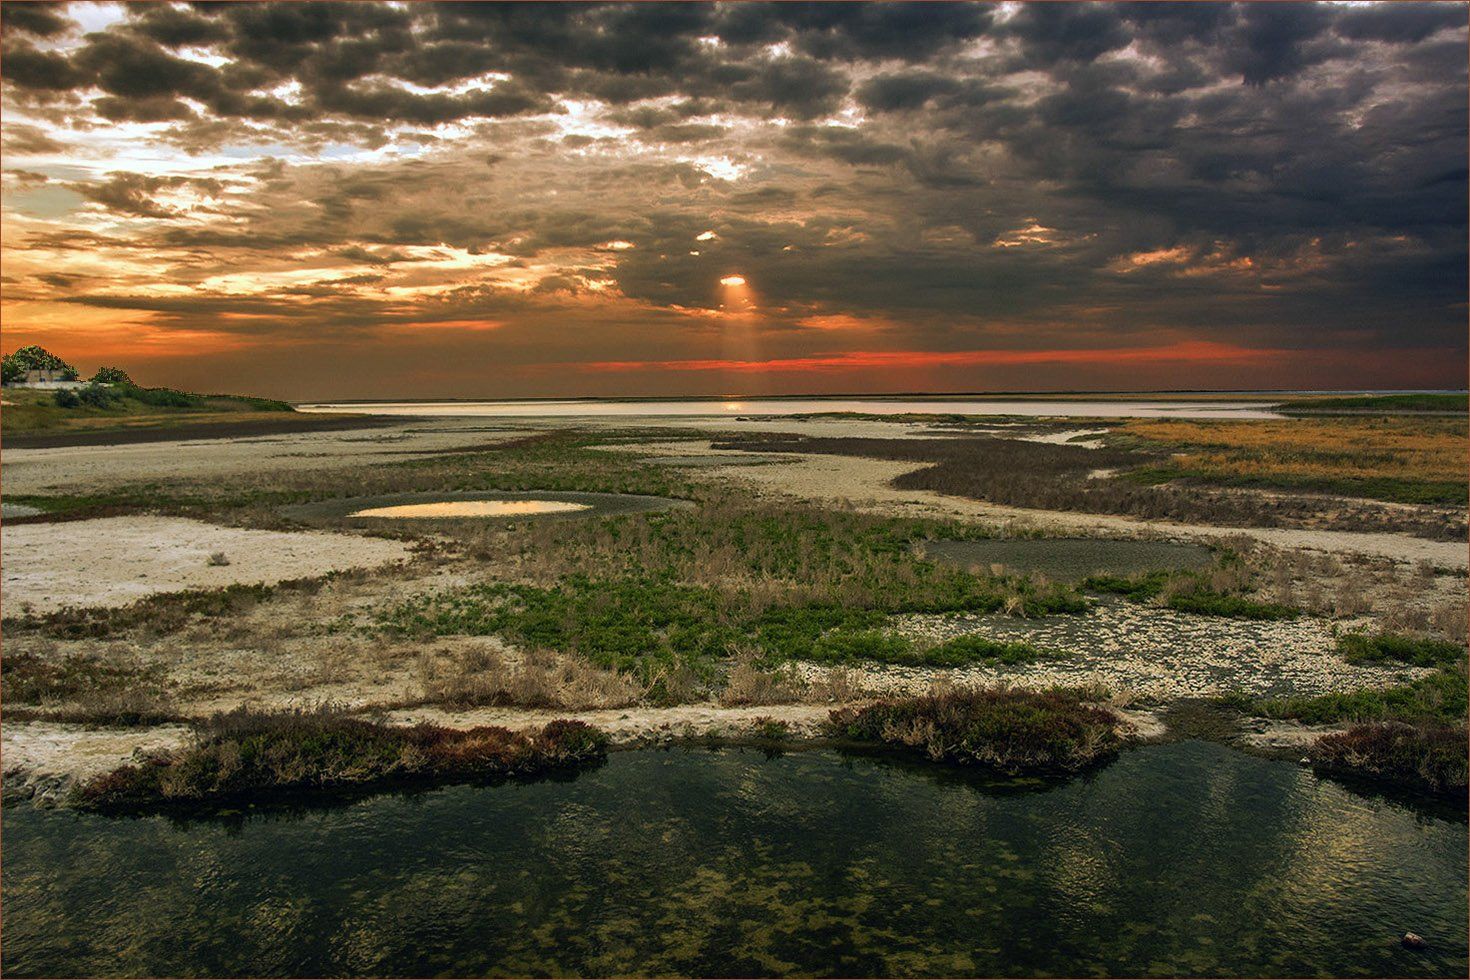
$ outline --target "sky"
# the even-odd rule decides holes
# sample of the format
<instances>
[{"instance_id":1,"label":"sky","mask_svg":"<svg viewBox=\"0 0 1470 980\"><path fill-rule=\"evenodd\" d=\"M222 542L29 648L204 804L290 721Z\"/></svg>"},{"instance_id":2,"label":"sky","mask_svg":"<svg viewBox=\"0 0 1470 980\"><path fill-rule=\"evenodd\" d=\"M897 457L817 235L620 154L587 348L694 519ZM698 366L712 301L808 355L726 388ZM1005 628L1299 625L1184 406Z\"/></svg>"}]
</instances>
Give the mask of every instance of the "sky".
<instances>
[{"instance_id":1,"label":"sky","mask_svg":"<svg viewBox=\"0 0 1470 980\"><path fill-rule=\"evenodd\" d=\"M3 204L0 319L4 350L38 342L82 367L121 366L142 383L300 399L1179 389L1464 387L1467 373L1467 5L1460 3L537 4L401 3L45 4L3 3Z\"/></svg>"}]
</instances>

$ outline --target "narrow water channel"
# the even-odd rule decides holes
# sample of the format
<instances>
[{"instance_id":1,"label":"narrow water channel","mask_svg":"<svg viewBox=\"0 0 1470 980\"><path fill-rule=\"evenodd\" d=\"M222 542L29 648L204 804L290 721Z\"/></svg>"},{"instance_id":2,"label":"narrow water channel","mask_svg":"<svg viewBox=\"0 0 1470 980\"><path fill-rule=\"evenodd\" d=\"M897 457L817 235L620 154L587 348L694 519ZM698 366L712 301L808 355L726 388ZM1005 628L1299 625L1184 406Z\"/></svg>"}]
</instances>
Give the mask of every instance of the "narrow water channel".
<instances>
[{"instance_id":1,"label":"narrow water channel","mask_svg":"<svg viewBox=\"0 0 1470 980\"><path fill-rule=\"evenodd\" d=\"M615 752L603 766L566 780L388 795L298 812L245 812L208 819L112 818L16 807L3 820L4 965L7 976L146 975L889 975L1213 975L1464 976L1466 972L1466 824L1455 815L1358 793L1287 763L1263 760L1198 741L1133 750L1092 776L1056 784L996 783L949 768L814 749L769 758L753 749ZM1397 940L1408 929L1428 939L1426 951L1405 950Z\"/></svg>"}]
</instances>

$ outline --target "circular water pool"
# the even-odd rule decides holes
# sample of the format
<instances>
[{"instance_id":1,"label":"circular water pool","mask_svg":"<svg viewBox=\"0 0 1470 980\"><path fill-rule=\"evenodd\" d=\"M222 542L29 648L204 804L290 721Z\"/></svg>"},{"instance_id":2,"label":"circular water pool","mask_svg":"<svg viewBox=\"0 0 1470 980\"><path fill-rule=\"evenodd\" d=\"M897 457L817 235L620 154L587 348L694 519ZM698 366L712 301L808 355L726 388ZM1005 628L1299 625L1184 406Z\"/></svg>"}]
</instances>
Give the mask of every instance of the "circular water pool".
<instances>
[{"instance_id":1,"label":"circular water pool","mask_svg":"<svg viewBox=\"0 0 1470 980\"><path fill-rule=\"evenodd\" d=\"M288 506L280 512L285 516L308 523L360 523L364 526L378 522L459 522L496 519L529 519L547 520L656 512L693 507L689 501L654 496L566 491L482 491L478 492L424 492L345 498Z\"/></svg>"},{"instance_id":2,"label":"circular water pool","mask_svg":"<svg viewBox=\"0 0 1470 980\"><path fill-rule=\"evenodd\" d=\"M590 510L592 505L565 501L535 500L513 501L488 501L445 501L364 508L346 516L357 518L369 517L394 519L492 517L567 513Z\"/></svg>"}]
</instances>

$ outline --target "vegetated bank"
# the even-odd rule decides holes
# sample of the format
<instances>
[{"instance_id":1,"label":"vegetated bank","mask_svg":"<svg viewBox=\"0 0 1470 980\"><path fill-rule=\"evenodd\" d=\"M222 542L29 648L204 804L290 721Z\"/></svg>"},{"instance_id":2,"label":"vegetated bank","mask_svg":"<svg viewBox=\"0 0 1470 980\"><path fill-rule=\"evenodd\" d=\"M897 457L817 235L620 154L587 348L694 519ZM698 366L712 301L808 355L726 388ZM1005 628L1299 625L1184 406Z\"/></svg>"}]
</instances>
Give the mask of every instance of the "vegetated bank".
<instances>
[{"instance_id":1,"label":"vegetated bank","mask_svg":"<svg viewBox=\"0 0 1470 980\"><path fill-rule=\"evenodd\" d=\"M1310 725L1350 723L1349 729L1321 736L1309 748L1308 757L1314 765L1326 771L1369 777L1440 795L1464 797L1470 784L1470 746L1467 742L1467 667L1465 646L1427 638L1387 633L1374 634L1350 633L1339 638L1338 650L1351 663L1394 662L1436 670L1408 683L1380 689L1367 689L1309 697L1262 699L1233 698L1229 702L1246 713L1262 717L1295 720Z\"/></svg>"},{"instance_id":2,"label":"vegetated bank","mask_svg":"<svg viewBox=\"0 0 1470 980\"><path fill-rule=\"evenodd\" d=\"M1291 399L1278 405L1277 410L1288 414L1343 413L1419 413L1466 414L1470 407L1470 398L1464 393L1443 393L1414 392L1407 393L1333 397L1329 396Z\"/></svg>"},{"instance_id":3,"label":"vegetated bank","mask_svg":"<svg viewBox=\"0 0 1470 980\"><path fill-rule=\"evenodd\" d=\"M277 399L228 394L201 394L169 388L137 385L120 367L102 367L84 384L74 367L42 348L26 347L3 357L6 408L0 416L0 427L10 448L50 448L55 446L148 441L178 437L173 429L195 437L227 437L301 431L343 425L338 417L315 418L296 414L293 405ZM47 377L59 377L66 388L18 387L30 373L43 368ZM353 426L374 425L373 420L357 418Z\"/></svg>"},{"instance_id":4,"label":"vegetated bank","mask_svg":"<svg viewBox=\"0 0 1470 980\"><path fill-rule=\"evenodd\" d=\"M957 689L927 696L881 701L866 707L834 710L825 729L835 738L920 750L930 759L977 766L1006 775L1081 771L1114 756L1122 744L1120 717L1082 692L1060 689L1038 691L997 686Z\"/></svg>"},{"instance_id":5,"label":"vegetated bank","mask_svg":"<svg viewBox=\"0 0 1470 980\"><path fill-rule=\"evenodd\" d=\"M88 780L74 790L74 803L82 808L116 812L170 806L202 806L240 800L263 800L294 793L356 790L408 783L439 783L526 777L591 762L605 756L607 736L581 721L554 721L537 730L513 731L492 725L460 730L429 724L400 727L351 716L341 708L325 707L268 712L241 708L198 724L195 744L179 750L161 753Z\"/></svg>"}]
</instances>

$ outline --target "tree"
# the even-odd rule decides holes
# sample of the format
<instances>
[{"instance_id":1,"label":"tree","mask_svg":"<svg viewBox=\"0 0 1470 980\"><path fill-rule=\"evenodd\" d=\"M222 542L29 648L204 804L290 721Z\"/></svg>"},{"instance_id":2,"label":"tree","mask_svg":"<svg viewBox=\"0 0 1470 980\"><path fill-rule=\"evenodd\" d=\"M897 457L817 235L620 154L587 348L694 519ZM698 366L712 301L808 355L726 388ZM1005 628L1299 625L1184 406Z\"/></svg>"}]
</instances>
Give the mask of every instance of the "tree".
<instances>
[{"instance_id":1,"label":"tree","mask_svg":"<svg viewBox=\"0 0 1470 980\"><path fill-rule=\"evenodd\" d=\"M82 404L98 408L108 408L115 399L123 397L104 385L92 382L77 391L77 397Z\"/></svg>"},{"instance_id":2,"label":"tree","mask_svg":"<svg viewBox=\"0 0 1470 980\"><path fill-rule=\"evenodd\" d=\"M27 345L4 357L6 380L11 380L10 375L14 372L18 381L28 370L56 370L62 372L62 380L75 380L79 377L76 369L56 355L36 345Z\"/></svg>"},{"instance_id":3,"label":"tree","mask_svg":"<svg viewBox=\"0 0 1470 980\"><path fill-rule=\"evenodd\" d=\"M114 367L100 367L92 378L90 383L97 384L119 384L128 385L132 383L128 374L120 368Z\"/></svg>"}]
</instances>

